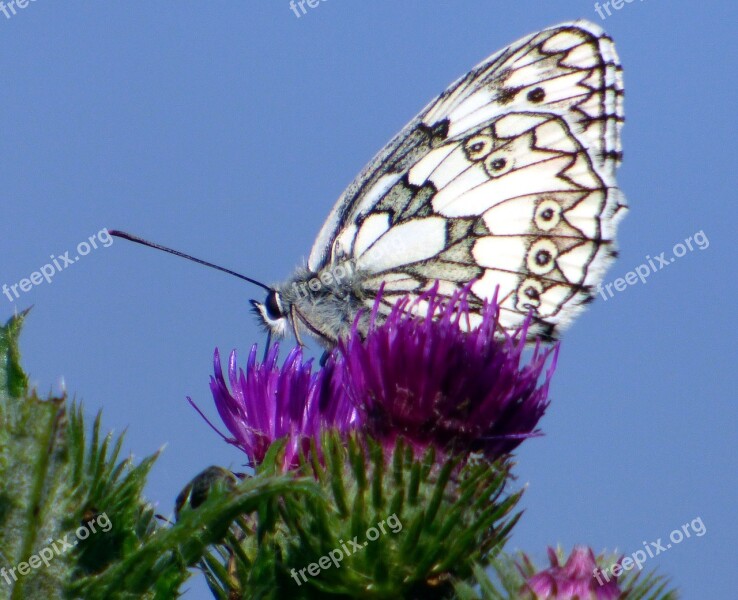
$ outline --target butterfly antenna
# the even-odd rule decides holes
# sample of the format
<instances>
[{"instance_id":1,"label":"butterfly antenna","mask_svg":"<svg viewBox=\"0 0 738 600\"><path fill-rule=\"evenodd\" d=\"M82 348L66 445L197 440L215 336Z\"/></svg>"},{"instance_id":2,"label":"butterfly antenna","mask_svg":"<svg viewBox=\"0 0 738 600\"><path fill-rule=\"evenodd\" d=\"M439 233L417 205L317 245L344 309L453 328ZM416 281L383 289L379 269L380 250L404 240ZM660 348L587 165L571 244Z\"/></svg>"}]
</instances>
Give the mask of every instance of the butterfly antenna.
<instances>
[{"instance_id":1,"label":"butterfly antenna","mask_svg":"<svg viewBox=\"0 0 738 600\"><path fill-rule=\"evenodd\" d=\"M214 264L173 249L145 240L137 236L124 232L116 230L109 230L108 233L113 236L128 240L142 245L169 253L189 260L208 267L221 271L258 286L270 292L274 290L268 286L258 281L226 268Z\"/></svg>"}]
</instances>

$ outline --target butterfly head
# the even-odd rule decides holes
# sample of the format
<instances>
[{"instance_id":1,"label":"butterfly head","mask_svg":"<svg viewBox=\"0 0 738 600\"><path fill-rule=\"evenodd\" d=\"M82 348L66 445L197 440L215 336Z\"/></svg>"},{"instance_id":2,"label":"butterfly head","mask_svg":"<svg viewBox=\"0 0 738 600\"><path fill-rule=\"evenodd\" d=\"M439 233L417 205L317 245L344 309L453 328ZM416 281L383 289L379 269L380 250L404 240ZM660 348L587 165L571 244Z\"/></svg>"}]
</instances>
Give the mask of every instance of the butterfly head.
<instances>
[{"instance_id":1,"label":"butterfly head","mask_svg":"<svg viewBox=\"0 0 738 600\"><path fill-rule=\"evenodd\" d=\"M286 281L273 287L269 287L265 302L251 301L253 310L262 326L270 336L278 339L293 334L299 344L303 345L303 334L312 337L327 349L332 348L341 336L348 335L361 310L366 307L364 295L361 291L361 274L356 272L351 264L345 261L337 264L330 263L315 271L301 267Z\"/></svg>"}]
</instances>

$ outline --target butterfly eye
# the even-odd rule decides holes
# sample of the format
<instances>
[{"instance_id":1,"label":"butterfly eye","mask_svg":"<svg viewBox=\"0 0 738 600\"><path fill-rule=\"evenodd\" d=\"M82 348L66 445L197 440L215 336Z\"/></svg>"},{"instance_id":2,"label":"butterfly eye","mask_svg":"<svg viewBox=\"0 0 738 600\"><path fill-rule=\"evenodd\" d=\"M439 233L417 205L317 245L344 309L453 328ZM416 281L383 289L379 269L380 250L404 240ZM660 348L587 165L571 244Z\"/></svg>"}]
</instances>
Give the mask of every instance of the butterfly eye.
<instances>
[{"instance_id":1,"label":"butterfly eye","mask_svg":"<svg viewBox=\"0 0 738 600\"><path fill-rule=\"evenodd\" d=\"M552 200L544 200L536 207L534 218L535 225L540 229L544 231L550 231L558 225L561 219L561 208L559 204Z\"/></svg>"},{"instance_id":2,"label":"butterfly eye","mask_svg":"<svg viewBox=\"0 0 738 600\"><path fill-rule=\"evenodd\" d=\"M464 148L468 159L473 162L481 160L490 153L493 147L493 140L491 136L485 135L474 135L465 142Z\"/></svg>"},{"instance_id":3,"label":"butterfly eye","mask_svg":"<svg viewBox=\"0 0 738 600\"><path fill-rule=\"evenodd\" d=\"M558 255L558 249L554 243L548 239L541 239L534 243L530 248L526 260L528 269L534 274L541 275L548 273L554 268L555 261Z\"/></svg>"},{"instance_id":4,"label":"butterfly eye","mask_svg":"<svg viewBox=\"0 0 738 600\"><path fill-rule=\"evenodd\" d=\"M271 291L268 295L265 301L265 306L266 312L268 317L274 320L285 317L282 311L281 302L277 292Z\"/></svg>"},{"instance_id":5,"label":"butterfly eye","mask_svg":"<svg viewBox=\"0 0 738 600\"><path fill-rule=\"evenodd\" d=\"M484 164L487 174L492 178L499 177L505 174L511 170L514 164L514 160L505 156L504 154L498 152L490 155L486 158Z\"/></svg>"}]
</instances>

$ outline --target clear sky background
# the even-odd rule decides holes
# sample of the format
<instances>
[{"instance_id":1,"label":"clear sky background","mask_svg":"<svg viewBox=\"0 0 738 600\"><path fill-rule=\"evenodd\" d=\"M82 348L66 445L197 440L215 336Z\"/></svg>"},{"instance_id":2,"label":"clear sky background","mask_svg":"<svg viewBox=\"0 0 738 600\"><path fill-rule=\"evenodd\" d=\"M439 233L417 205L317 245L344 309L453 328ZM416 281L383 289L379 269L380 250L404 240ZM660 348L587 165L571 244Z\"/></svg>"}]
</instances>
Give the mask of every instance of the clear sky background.
<instances>
[{"instance_id":1,"label":"clear sky background","mask_svg":"<svg viewBox=\"0 0 738 600\"><path fill-rule=\"evenodd\" d=\"M626 95L625 160L618 177L632 208L620 229L621 256L604 280L610 282L656 256L702 230L710 247L694 250L607 301L598 299L565 335L549 410L541 424L546 436L525 443L518 454L520 483L528 486L523 502L526 512L510 544L544 559L546 545L584 543L629 554L700 517L708 533L685 540L645 564L672 576L687 598L735 598L737 433L736 388L736 99L735 2L633 1L602 21L589 0L440 2L327 0L298 20L286 1L90 3L37 0L8 19L0 13L0 223L0 285L21 280L105 227L124 229L273 283L284 278L306 257L323 220L343 188L383 144L444 87L492 52L530 32L580 17L602 24L615 39L625 70ZM208 384L214 348L247 350L263 337L249 312L248 299L263 295L237 279L120 240L99 248L13 302L0 295L0 319L35 304L22 337L23 362L41 392L59 389L61 378L91 416L102 408L106 429L128 430L126 448L140 458L167 444L146 492L162 513L170 513L174 497L192 476L212 463L238 469L244 457L214 434L184 400L188 394L214 416ZM187 598L208 598L204 583L192 580Z\"/></svg>"}]
</instances>

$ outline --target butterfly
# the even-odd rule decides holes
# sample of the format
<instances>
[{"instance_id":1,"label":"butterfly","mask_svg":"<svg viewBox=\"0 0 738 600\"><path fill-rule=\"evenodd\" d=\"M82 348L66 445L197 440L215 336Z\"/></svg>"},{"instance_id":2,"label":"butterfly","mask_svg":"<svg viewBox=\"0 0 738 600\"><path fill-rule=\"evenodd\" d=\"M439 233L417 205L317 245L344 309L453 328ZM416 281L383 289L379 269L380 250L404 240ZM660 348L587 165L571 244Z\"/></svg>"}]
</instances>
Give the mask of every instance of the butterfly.
<instances>
[{"instance_id":1,"label":"butterfly","mask_svg":"<svg viewBox=\"0 0 738 600\"><path fill-rule=\"evenodd\" d=\"M252 306L270 335L309 333L329 348L348 332L358 316L360 329L368 327L369 312L381 291L378 309L381 318L402 295L418 296L437 282L439 293L447 297L471 282L472 326L482 320L477 311L497 292L501 327L513 331L531 314L530 338L555 339L592 298L592 291L615 256L615 229L628 207L615 181L615 171L622 158L620 135L623 119L622 69L611 38L591 22L574 22L554 26L520 39L482 62L436 98L383 148L341 195L320 232L305 267L298 269L288 281L271 288L264 303L252 301Z\"/></svg>"},{"instance_id":2,"label":"butterfly","mask_svg":"<svg viewBox=\"0 0 738 600\"><path fill-rule=\"evenodd\" d=\"M615 228L628 209L614 174L622 159L620 132L624 120L622 69L612 41L596 24L580 21L551 27L523 38L486 59L431 102L377 154L339 198L321 230L306 264L280 285L269 286L229 270L114 229L110 234L169 252L232 274L267 290L265 302L250 301L270 340L293 332L300 344L302 332L311 335L329 349L356 324L362 334L367 332L372 311L380 321L403 296L417 297L435 285L439 295L447 297L469 286L470 327L479 324L484 302L496 297L500 310L499 325L503 330L514 331L529 317L528 339L554 340L593 297L592 290L616 255ZM421 301L414 304L417 313L428 309Z\"/></svg>"}]
</instances>

